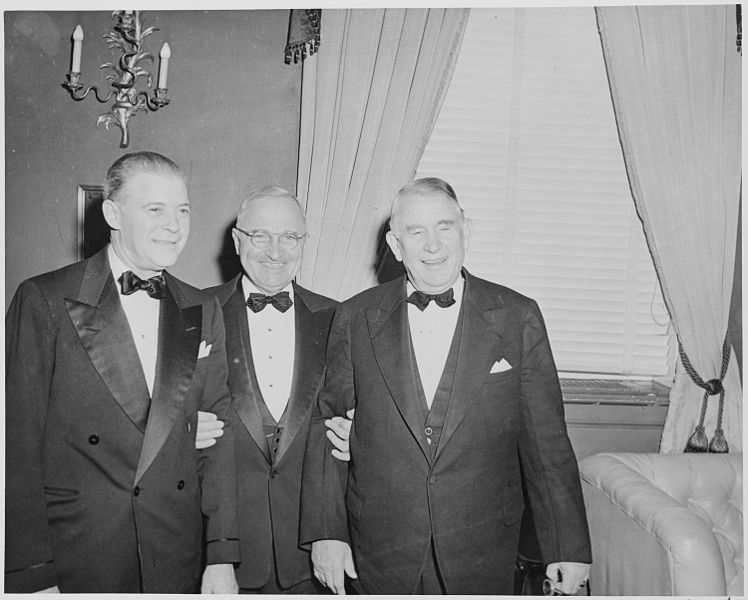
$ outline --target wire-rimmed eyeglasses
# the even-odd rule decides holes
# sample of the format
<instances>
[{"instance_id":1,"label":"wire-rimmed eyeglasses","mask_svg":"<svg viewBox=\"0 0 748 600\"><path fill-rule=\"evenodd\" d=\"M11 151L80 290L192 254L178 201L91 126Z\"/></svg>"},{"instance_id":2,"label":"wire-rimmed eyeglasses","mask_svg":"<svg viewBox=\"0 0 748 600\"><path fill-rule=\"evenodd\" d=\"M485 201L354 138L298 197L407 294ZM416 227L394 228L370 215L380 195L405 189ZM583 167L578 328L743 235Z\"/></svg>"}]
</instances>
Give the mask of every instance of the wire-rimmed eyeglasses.
<instances>
[{"instance_id":1,"label":"wire-rimmed eyeglasses","mask_svg":"<svg viewBox=\"0 0 748 600\"><path fill-rule=\"evenodd\" d=\"M248 237L252 245L259 249L264 249L270 246L273 237L277 237L280 247L286 250L291 250L296 248L299 244L307 235L300 233L291 231L287 231L276 233L261 229L256 229L251 231L247 231L235 226L234 229Z\"/></svg>"}]
</instances>

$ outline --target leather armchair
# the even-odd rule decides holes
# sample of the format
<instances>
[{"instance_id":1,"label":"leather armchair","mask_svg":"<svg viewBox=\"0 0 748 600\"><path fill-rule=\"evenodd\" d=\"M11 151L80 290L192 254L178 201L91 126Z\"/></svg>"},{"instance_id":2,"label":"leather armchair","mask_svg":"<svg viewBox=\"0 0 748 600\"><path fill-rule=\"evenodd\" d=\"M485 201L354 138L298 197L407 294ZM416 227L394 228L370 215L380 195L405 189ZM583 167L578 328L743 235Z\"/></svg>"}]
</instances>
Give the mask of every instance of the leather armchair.
<instances>
[{"instance_id":1,"label":"leather armchair","mask_svg":"<svg viewBox=\"0 0 748 600\"><path fill-rule=\"evenodd\" d=\"M662 454L604 453L586 457L579 465L591 535L593 559L590 582L593 595L708 596L744 595L742 476L742 454Z\"/></svg>"}]
</instances>

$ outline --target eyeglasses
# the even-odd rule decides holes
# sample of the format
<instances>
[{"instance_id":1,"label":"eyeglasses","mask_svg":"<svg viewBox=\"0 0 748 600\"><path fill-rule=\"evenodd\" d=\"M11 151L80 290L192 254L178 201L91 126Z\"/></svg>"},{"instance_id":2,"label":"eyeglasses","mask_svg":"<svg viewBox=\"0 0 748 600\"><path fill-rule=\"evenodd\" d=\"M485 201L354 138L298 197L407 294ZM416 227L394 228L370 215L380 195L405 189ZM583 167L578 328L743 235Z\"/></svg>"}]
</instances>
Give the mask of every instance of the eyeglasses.
<instances>
[{"instance_id":1,"label":"eyeglasses","mask_svg":"<svg viewBox=\"0 0 748 600\"><path fill-rule=\"evenodd\" d=\"M233 228L247 236L254 247L260 249L265 249L270 245L273 237L277 237L280 247L286 250L291 250L296 248L299 244L307 235L295 232L288 231L277 233L270 232L264 229L260 229L249 231L244 230L238 227Z\"/></svg>"}]
</instances>

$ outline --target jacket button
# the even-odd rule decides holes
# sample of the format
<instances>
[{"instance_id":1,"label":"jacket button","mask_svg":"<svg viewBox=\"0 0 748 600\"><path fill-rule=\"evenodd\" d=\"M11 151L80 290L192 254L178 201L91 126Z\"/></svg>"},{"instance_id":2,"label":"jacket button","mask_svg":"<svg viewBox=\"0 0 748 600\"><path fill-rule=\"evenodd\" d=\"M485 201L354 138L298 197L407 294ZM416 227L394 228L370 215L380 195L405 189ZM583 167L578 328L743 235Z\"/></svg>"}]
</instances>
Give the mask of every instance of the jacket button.
<instances>
[{"instance_id":1,"label":"jacket button","mask_svg":"<svg viewBox=\"0 0 748 600\"><path fill-rule=\"evenodd\" d=\"M182 490L184 488L185 484L186 483L182 480L179 480L177 484L177 488L178 490Z\"/></svg>"},{"instance_id":2,"label":"jacket button","mask_svg":"<svg viewBox=\"0 0 748 600\"><path fill-rule=\"evenodd\" d=\"M98 444L100 440L99 436L93 434L89 436L88 441L90 445L96 445Z\"/></svg>"},{"instance_id":3,"label":"jacket button","mask_svg":"<svg viewBox=\"0 0 748 600\"><path fill-rule=\"evenodd\" d=\"M425 430L426 435L428 436L432 435L433 431L434 430L430 427L426 427Z\"/></svg>"},{"instance_id":4,"label":"jacket button","mask_svg":"<svg viewBox=\"0 0 748 600\"><path fill-rule=\"evenodd\" d=\"M277 474L278 473L274 470L271 470L269 476L270 474L270 478L275 478Z\"/></svg>"},{"instance_id":5,"label":"jacket button","mask_svg":"<svg viewBox=\"0 0 748 600\"><path fill-rule=\"evenodd\" d=\"M140 490L139 486L135 486L134 490L133 491L134 496L137 497L140 495Z\"/></svg>"},{"instance_id":6,"label":"jacket button","mask_svg":"<svg viewBox=\"0 0 748 600\"><path fill-rule=\"evenodd\" d=\"M429 483L431 484L435 484L437 479L433 476L432 475L429 479Z\"/></svg>"}]
</instances>

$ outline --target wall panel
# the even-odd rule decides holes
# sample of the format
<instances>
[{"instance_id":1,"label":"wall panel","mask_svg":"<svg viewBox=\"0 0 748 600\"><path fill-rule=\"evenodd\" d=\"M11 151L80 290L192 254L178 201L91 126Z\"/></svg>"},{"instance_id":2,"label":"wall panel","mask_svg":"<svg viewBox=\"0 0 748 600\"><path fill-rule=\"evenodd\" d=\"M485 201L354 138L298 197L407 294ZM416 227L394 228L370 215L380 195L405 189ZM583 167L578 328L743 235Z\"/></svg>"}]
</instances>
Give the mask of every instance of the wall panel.
<instances>
[{"instance_id":1,"label":"wall panel","mask_svg":"<svg viewBox=\"0 0 748 600\"><path fill-rule=\"evenodd\" d=\"M266 183L296 188L301 65L284 65L283 58L289 15L287 10L240 11L145 11L145 24L161 28L147 39L149 49L156 53L165 40L172 46L169 77L170 105L156 113L139 114L130 120L131 150L156 150L175 160L188 174L193 210L191 239L173 273L201 287L219 283L237 270L227 234L243 191ZM27 277L63 266L76 260L76 197L78 184L100 184L107 167L126 150L119 149L119 130L95 129L96 118L108 109L91 98L74 103L60 85L69 69L71 33L79 22L85 33L82 68L85 83L104 83L98 66L114 58L100 37L114 25L109 12L5 12L5 129L6 170L5 193L6 306L18 284Z\"/></svg>"}]
</instances>

